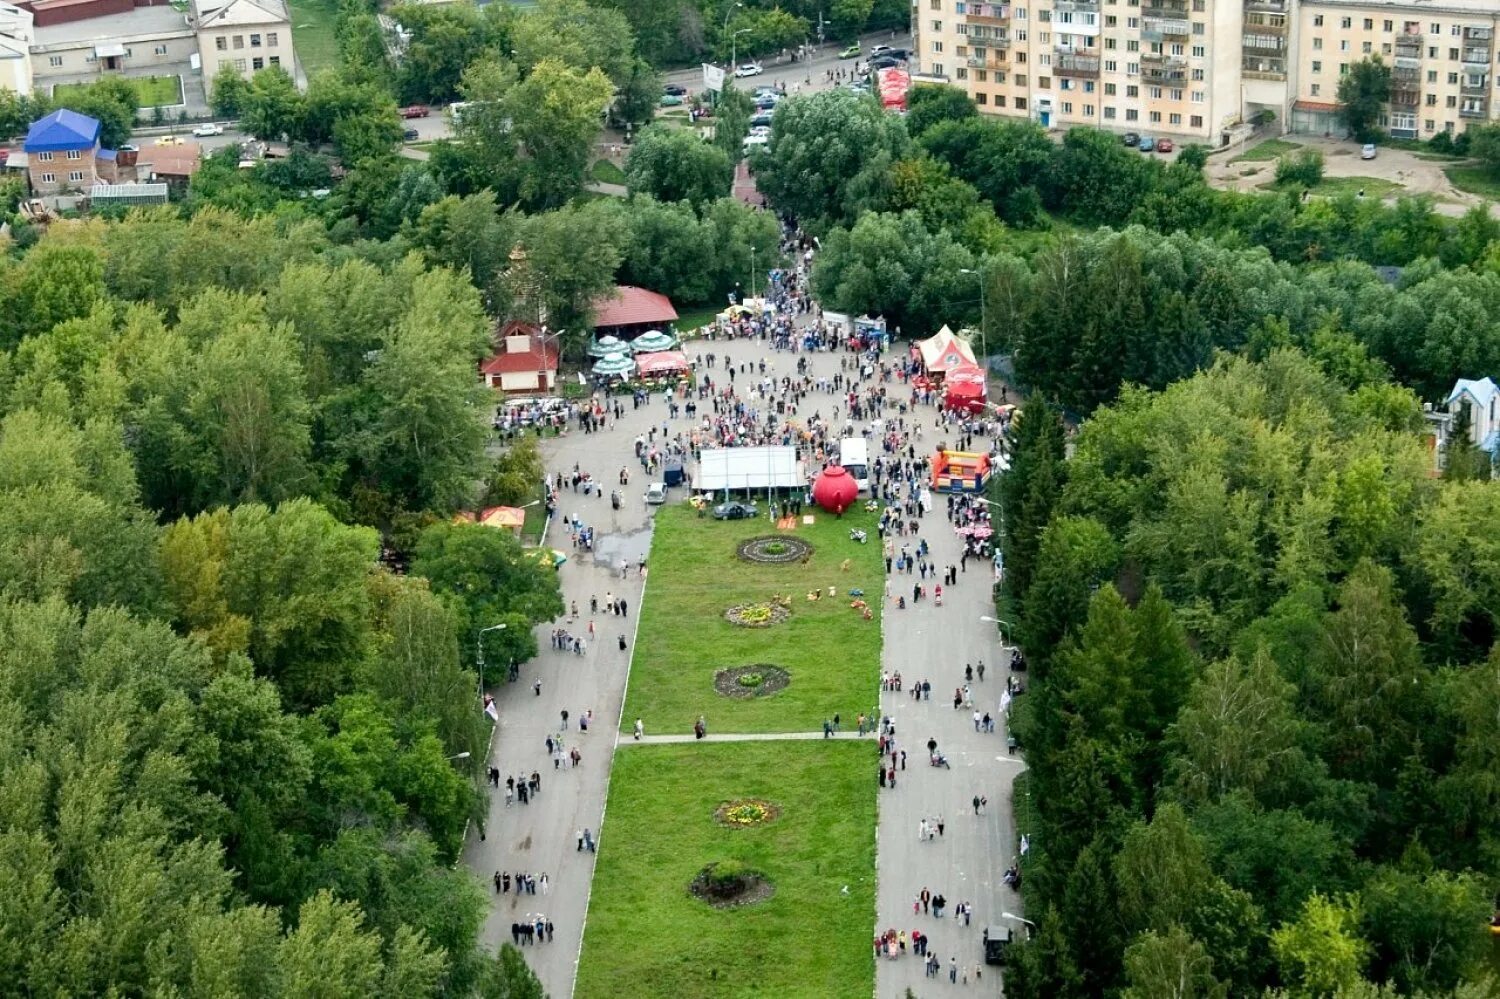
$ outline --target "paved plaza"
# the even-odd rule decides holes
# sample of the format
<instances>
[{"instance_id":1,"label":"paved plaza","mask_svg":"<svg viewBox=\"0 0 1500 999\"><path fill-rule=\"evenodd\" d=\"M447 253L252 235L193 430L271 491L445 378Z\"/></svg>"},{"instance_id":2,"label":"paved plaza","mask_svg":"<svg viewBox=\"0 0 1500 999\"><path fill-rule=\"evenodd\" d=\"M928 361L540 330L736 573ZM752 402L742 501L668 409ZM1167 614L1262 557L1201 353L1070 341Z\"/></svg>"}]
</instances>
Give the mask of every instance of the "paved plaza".
<instances>
[{"instance_id":1,"label":"paved plaza","mask_svg":"<svg viewBox=\"0 0 1500 999\"><path fill-rule=\"evenodd\" d=\"M666 421L673 434L689 425L685 417L671 422L659 394L637 411L625 400L623 417L598 434L576 431L542 442L546 468L551 475L579 468L614 489L621 467L632 471L621 511L611 511L609 499L563 490L557 512L596 528L596 553L571 552L567 533L556 523L547 541L571 556L559 570L564 604L579 607L579 617L538 627L539 656L522 666L518 682L490 685L500 712L489 759L505 775L541 773L542 793L529 804L505 804L504 790L492 791L484 839L471 829L463 862L486 882L495 871L548 876L548 895L495 894L483 938L490 947L509 937L511 924L539 912L556 925L554 941L524 948L525 957L553 999L572 997L595 854L577 849L577 833L587 828L596 840L609 835L605 800L645 579L635 570L635 560L648 549L651 509L641 500L647 480L633 456L633 439ZM1007 754L1004 724L997 711L1006 673L996 628L979 617L993 614L990 567L972 560L956 586L945 588L944 607L925 601L901 610L888 602L883 614L883 670L932 682L932 700L914 703L908 691L879 693L879 670L870 665L870 696L895 723L898 742L909 754L895 790L879 789L878 909L870 937L888 927L925 932L944 961L940 984L946 989L950 955L972 977L966 992L1000 995L999 970L986 968L982 982L973 982L972 970L982 962L980 932L1019 902L998 880L1014 851L1008 794L1021 760ZM842 354L771 353L757 341L689 341L688 356L711 352L746 364L766 358L771 376L793 374L798 357L809 357L812 377L835 374ZM589 599L610 593L629 601L626 617L594 613L595 636L582 656L551 650L550 633L557 626L587 637ZM921 996L930 993L919 958L878 961L877 996L899 999L910 986ZM959 542L942 514L942 495L921 525L936 565L959 564ZM970 709L954 710L952 692L963 683L964 664L984 660L986 680L972 684L975 707L998 717L995 733L975 733ZM912 914L912 900L923 887L974 907L971 923ZM554 771L544 741L558 732L563 710L569 713L564 742L583 753L578 769ZM796 416L831 415L837 396L813 392ZM691 736L661 736L658 730L687 720L645 718L646 742L686 741ZM924 744L936 737L953 769L929 768ZM943 837L919 843L919 821L943 816ZM915 417L928 425L918 448L935 446L934 409L922 406ZM714 741L821 737L821 731L771 735L713 736ZM909 588L916 577L892 577L892 594ZM971 802L976 793L989 799L983 815L975 816ZM578 732L577 719L592 710L594 720L586 734ZM869 735L871 783L875 783L876 747ZM634 744L627 734L619 749Z\"/></svg>"}]
</instances>

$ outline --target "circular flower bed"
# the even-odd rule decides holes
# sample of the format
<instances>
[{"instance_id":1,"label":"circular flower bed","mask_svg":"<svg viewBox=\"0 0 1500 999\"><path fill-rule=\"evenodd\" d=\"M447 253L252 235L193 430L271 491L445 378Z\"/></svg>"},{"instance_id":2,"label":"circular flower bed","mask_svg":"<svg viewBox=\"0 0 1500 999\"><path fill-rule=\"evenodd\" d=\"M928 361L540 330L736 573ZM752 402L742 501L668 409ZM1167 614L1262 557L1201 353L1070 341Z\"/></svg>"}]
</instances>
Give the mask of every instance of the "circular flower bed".
<instances>
[{"instance_id":1,"label":"circular flower bed","mask_svg":"<svg viewBox=\"0 0 1500 999\"><path fill-rule=\"evenodd\" d=\"M733 908L762 902L774 896L775 886L762 875L738 861L723 861L708 865L697 874L689 886L690 894L716 908Z\"/></svg>"},{"instance_id":2,"label":"circular flower bed","mask_svg":"<svg viewBox=\"0 0 1500 999\"><path fill-rule=\"evenodd\" d=\"M730 623L743 627L763 628L786 622L792 616L789 608L773 602L756 602L731 606L725 610L724 616Z\"/></svg>"},{"instance_id":3,"label":"circular flower bed","mask_svg":"<svg viewBox=\"0 0 1500 999\"><path fill-rule=\"evenodd\" d=\"M715 673L714 685L717 692L724 696L741 699L769 696L786 688L790 681L790 673L783 668L769 664L760 663L720 670Z\"/></svg>"},{"instance_id":4,"label":"circular flower bed","mask_svg":"<svg viewBox=\"0 0 1500 999\"><path fill-rule=\"evenodd\" d=\"M779 817L780 811L778 806L762 799L738 799L721 804L715 811L714 817L720 824L733 828L745 828L770 823Z\"/></svg>"},{"instance_id":5,"label":"circular flower bed","mask_svg":"<svg viewBox=\"0 0 1500 999\"><path fill-rule=\"evenodd\" d=\"M788 535L773 535L748 539L737 546L737 555L741 560L765 564L783 564L804 561L811 556L814 550L811 544L799 538Z\"/></svg>"}]
</instances>

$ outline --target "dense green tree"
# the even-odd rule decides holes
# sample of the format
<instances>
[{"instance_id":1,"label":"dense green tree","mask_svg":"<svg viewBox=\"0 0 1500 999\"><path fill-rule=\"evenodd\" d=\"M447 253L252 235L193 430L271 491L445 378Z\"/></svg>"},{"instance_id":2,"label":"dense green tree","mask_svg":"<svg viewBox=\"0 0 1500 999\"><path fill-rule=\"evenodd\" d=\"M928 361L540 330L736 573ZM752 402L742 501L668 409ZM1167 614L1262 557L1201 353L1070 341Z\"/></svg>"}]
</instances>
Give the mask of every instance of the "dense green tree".
<instances>
[{"instance_id":1,"label":"dense green tree","mask_svg":"<svg viewBox=\"0 0 1500 999\"><path fill-rule=\"evenodd\" d=\"M1326 995L1358 983L1369 954L1369 945L1359 932L1360 912L1356 901L1331 899L1319 892L1308 897L1298 918L1279 927L1272 936L1272 947L1284 980L1291 986L1293 995Z\"/></svg>"},{"instance_id":2,"label":"dense green tree","mask_svg":"<svg viewBox=\"0 0 1500 999\"><path fill-rule=\"evenodd\" d=\"M949 86L917 85L912 88L908 95L907 127L909 134L920 141L925 132L941 122L958 121L977 117L978 111L973 101L963 90Z\"/></svg>"},{"instance_id":3,"label":"dense green tree","mask_svg":"<svg viewBox=\"0 0 1500 999\"><path fill-rule=\"evenodd\" d=\"M691 130L661 126L650 126L641 131L630 151L625 170L627 183L632 193L644 193L664 202L689 201L696 207L729 194L734 165L722 150L702 140Z\"/></svg>"},{"instance_id":4,"label":"dense green tree","mask_svg":"<svg viewBox=\"0 0 1500 999\"><path fill-rule=\"evenodd\" d=\"M1481 970L1490 946L1485 925L1493 911L1491 894L1480 880L1472 875L1434 871L1423 874L1384 869L1365 885L1360 897L1365 933L1372 946L1371 976L1377 980L1392 980L1406 995L1424 991L1446 993Z\"/></svg>"},{"instance_id":5,"label":"dense green tree","mask_svg":"<svg viewBox=\"0 0 1500 999\"><path fill-rule=\"evenodd\" d=\"M1124 959L1128 986L1122 993L1123 999L1223 999L1228 995L1227 986L1213 976L1214 961L1204 946L1178 925L1161 934L1151 931L1140 935L1125 952Z\"/></svg>"},{"instance_id":6,"label":"dense green tree","mask_svg":"<svg viewBox=\"0 0 1500 999\"><path fill-rule=\"evenodd\" d=\"M1391 70L1376 54L1352 63L1340 77L1337 89L1337 98L1340 106L1337 115L1350 136L1362 142L1372 141L1376 136L1380 115L1390 96Z\"/></svg>"},{"instance_id":7,"label":"dense green tree","mask_svg":"<svg viewBox=\"0 0 1500 999\"><path fill-rule=\"evenodd\" d=\"M233 119L237 119L244 113L249 101L252 90L251 83L243 74L231 65L225 64L214 76L211 83L210 98L211 109L216 116Z\"/></svg>"},{"instance_id":8,"label":"dense green tree","mask_svg":"<svg viewBox=\"0 0 1500 999\"><path fill-rule=\"evenodd\" d=\"M69 109L96 119L100 124L99 142L103 148L114 149L129 142L131 133L136 123L138 111L138 98L133 87L123 78L115 76L104 76L81 91L71 94L67 102Z\"/></svg>"},{"instance_id":9,"label":"dense green tree","mask_svg":"<svg viewBox=\"0 0 1500 999\"><path fill-rule=\"evenodd\" d=\"M860 208L869 204L879 178L905 151L908 142L902 120L885 113L873 99L840 88L780 102L774 113L770 145L756 164L758 188L776 209L792 214L807 224L834 223L856 219Z\"/></svg>"},{"instance_id":10,"label":"dense green tree","mask_svg":"<svg viewBox=\"0 0 1500 999\"><path fill-rule=\"evenodd\" d=\"M720 149L737 165L744 153L743 141L748 133L750 119L754 112L754 105L749 95L744 91L734 87L730 80L726 80L714 103L714 124L712 142Z\"/></svg>"},{"instance_id":11,"label":"dense green tree","mask_svg":"<svg viewBox=\"0 0 1500 999\"><path fill-rule=\"evenodd\" d=\"M272 66L256 72L252 78L250 88L240 99L240 124L243 131L262 140L278 140L297 134L305 113L303 99L290 75L281 66Z\"/></svg>"}]
</instances>

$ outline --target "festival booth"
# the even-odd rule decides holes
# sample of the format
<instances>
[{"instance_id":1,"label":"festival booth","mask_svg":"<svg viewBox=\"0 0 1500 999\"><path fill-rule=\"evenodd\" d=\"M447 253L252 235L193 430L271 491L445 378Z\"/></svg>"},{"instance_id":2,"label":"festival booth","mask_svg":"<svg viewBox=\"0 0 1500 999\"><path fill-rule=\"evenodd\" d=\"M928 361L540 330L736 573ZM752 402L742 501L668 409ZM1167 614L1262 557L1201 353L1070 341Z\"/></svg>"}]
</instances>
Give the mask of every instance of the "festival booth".
<instances>
[{"instance_id":1,"label":"festival booth","mask_svg":"<svg viewBox=\"0 0 1500 999\"><path fill-rule=\"evenodd\" d=\"M991 460L989 454L943 450L939 450L934 457L932 469L932 487L936 492L955 493L983 493L991 472Z\"/></svg>"},{"instance_id":2,"label":"festival booth","mask_svg":"<svg viewBox=\"0 0 1500 999\"><path fill-rule=\"evenodd\" d=\"M934 337L915 342L911 348L912 357L920 363L924 373L913 378L913 383L917 388L927 389L939 386L948 372L965 367L978 367L976 358L968 343L954 333L945 324Z\"/></svg>"},{"instance_id":3,"label":"festival booth","mask_svg":"<svg viewBox=\"0 0 1500 999\"><path fill-rule=\"evenodd\" d=\"M713 448L702 451L694 487L710 494L742 491L804 488L807 482L795 446L754 446Z\"/></svg>"},{"instance_id":4,"label":"festival booth","mask_svg":"<svg viewBox=\"0 0 1500 999\"><path fill-rule=\"evenodd\" d=\"M657 330L649 330L630 342L629 347L636 354L645 354L669 351L673 350L680 345L677 336Z\"/></svg>"},{"instance_id":5,"label":"festival booth","mask_svg":"<svg viewBox=\"0 0 1500 999\"><path fill-rule=\"evenodd\" d=\"M629 350L629 345L614 336L605 336L591 342L587 352L590 357L602 358L610 354L623 353Z\"/></svg>"},{"instance_id":6,"label":"festival booth","mask_svg":"<svg viewBox=\"0 0 1500 999\"><path fill-rule=\"evenodd\" d=\"M634 361L642 377L658 377L670 375L686 374L690 371L691 365L685 353L679 350L664 351L636 354Z\"/></svg>"},{"instance_id":7,"label":"festival booth","mask_svg":"<svg viewBox=\"0 0 1500 999\"><path fill-rule=\"evenodd\" d=\"M614 378L627 379L636 371L636 362L622 352L614 352L605 355L596 362L592 370L595 375L604 378Z\"/></svg>"},{"instance_id":8,"label":"festival booth","mask_svg":"<svg viewBox=\"0 0 1500 999\"><path fill-rule=\"evenodd\" d=\"M984 371L977 366L964 365L953 369L946 373L943 384L944 391L943 408L948 409L960 410L973 414L983 413L987 407L986 397L987 389Z\"/></svg>"},{"instance_id":9,"label":"festival booth","mask_svg":"<svg viewBox=\"0 0 1500 999\"><path fill-rule=\"evenodd\" d=\"M483 509L477 515L473 512L463 510L453 517L453 523L471 523L508 531L514 535L519 536L525 521L525 512L523 508L504 506L496 506Z\"/></svg>"}]
</instances>

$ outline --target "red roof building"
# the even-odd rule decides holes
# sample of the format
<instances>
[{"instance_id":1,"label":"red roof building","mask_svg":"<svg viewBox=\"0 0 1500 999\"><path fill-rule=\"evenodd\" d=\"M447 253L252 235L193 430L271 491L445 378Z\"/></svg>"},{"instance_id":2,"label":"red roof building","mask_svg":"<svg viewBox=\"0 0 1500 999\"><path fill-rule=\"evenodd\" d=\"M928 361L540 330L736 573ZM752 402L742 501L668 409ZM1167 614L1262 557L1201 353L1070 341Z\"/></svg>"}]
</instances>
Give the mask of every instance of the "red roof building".
<instances>
[{"instance_id":1,"label":"red roof building","mask_svg":"<svg viewBox=\"0 0 1500 999\"><path fill-rule=\"evenodd\" d=\"M500 350L480 364L480 374L487 386L515 394L546 393L555 390L559 361L556 336L542 334L541 329L533 324L512 320L502 325L497 338Z\"/></svg>"},{"instance_id":2,"label":"red roof building","mask_svg":"<svg viewBox=\"0 0 1500 999\"><path fill-rule=\"evenodd\" d=\"M595 321L594 326L596 337L611 335L627 341L650 329L661 329L677 321L678 315L669 298L658 293L632 286L617 286L612 293L594 302Z\"/></svg>"}]
</instances>

